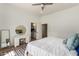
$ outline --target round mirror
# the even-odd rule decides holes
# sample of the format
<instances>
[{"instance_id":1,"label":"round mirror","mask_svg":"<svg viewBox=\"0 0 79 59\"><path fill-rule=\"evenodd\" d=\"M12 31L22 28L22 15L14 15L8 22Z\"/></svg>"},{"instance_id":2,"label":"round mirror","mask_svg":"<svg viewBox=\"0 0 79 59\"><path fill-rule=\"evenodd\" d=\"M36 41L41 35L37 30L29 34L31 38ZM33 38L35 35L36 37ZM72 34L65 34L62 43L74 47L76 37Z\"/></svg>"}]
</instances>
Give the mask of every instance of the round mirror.
<instances>
[{"instance_id":1,"label":"round mirror","mask_svg":"<svg viewBox=\"0 0 79 59\"><path fill-rule=\"evenodd\" d=\"M20 26L17 26L15 31L17 35L18 34L21 35L25 34L26 30L26 28L22 25L18 25Z\"/></svg>"}]
</instances>

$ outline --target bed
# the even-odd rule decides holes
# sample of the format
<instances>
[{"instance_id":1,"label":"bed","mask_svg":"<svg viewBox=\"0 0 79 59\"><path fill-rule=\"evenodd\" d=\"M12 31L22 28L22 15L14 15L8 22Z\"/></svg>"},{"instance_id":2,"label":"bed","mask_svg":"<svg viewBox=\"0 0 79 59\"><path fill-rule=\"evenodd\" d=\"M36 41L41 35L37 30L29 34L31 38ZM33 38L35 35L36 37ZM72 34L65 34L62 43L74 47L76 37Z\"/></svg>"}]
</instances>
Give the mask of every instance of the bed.
<instances>
[{"instance_id":1,"label":"bed","mask_svg":"<svg viewBox=\"0 0 79 59\"><path fill-rule=\"evenodd\" d=\"M64 39L53 37L46 37L48 38L44 38L39 40L33 41L27 44L25 52L25 55L27 55L27 54L31 56L76 56L77 54L75 50L70 51L68 50L63 42Z\"/></svg>"}]
</instances>

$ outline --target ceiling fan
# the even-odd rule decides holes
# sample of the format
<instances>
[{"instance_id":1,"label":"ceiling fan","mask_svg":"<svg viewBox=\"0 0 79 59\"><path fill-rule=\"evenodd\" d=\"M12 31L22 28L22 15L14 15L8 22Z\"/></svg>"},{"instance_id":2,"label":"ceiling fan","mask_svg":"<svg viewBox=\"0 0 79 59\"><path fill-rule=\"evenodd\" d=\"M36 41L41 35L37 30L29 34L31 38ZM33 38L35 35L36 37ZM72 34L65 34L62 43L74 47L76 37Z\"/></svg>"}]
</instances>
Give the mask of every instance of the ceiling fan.
<instances>
[{"instance_id":1,"label":"ceiling fan","mask_svg":"<svg viewBox=\"0 0 79 59\"><path fill-rule=\"evenodd\" d=\"M54 4L52 3L34 3L36 4L32 4L32 6L36 6L40 5L42 10L42 12L45 8L45 6Z\"/></svg>"}]
</instances>

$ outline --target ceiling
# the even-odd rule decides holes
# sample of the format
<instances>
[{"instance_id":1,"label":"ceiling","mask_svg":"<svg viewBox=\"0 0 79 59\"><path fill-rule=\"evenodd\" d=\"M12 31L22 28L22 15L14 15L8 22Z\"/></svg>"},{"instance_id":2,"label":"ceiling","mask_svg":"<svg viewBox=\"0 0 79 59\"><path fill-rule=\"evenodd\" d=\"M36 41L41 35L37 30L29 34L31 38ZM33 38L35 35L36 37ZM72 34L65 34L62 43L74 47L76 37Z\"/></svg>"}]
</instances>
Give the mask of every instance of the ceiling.
<instances>
[{"instance_id":1,"label":"ceiling","mask_svg":"<svg viewBox=\"0 0 79 59\"><path fill-rule=\"evenodd\" d=\"M49 5L45 6L45 9L43 13L42 14L42 15L46 15L47 14L56 12L66 9L79 5L78 3L53 3L53 5ZM32 6L32 3L14 3L11 5L13 5L22 9L27 12L37 15L41 15L41 6L40 5L36 6ZM33 2L33 4L34 4L34 3Z\"/></svg>"}]
</instances>

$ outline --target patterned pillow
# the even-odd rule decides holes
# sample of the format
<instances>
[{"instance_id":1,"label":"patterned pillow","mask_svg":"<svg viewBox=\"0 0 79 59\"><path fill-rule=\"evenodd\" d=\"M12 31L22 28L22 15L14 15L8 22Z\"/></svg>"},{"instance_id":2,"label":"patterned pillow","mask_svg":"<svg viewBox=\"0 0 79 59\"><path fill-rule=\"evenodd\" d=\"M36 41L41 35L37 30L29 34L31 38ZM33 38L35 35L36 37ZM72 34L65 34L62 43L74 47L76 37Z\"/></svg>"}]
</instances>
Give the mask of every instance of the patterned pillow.
<instances>
[{"instance_id":1,"label":"patterned pillow","mask_svg":"<svg viewBox=\"0 0 79 59\"><path fill-rule=\"evenodd\" d=\"M78 43L77 40L78 42L78 34L77 33L72 35L68 38L67 43L66 45L69 50L73 50L77 47Z\"/></svg>"},{"instance_id":2,"label":"patterned pillow","mask_svg":"<svg viewBox=\"0 0 79 59\"><path fill-rule=\"evenodd\" d=\"M76 35L76 40L74 41L73 45L76 49L79 45L79 35L78 37L79 34Z\"/></svg>"},{"instance_id":3,"label":"patterned pillow","mask_svg":"<svg viewBox=\"0 0 79 59\"><path fill-rule=\"evenodd\" d=\"M67 40L69 39L66 39L62 41L64 42L62 43L67 44Z\"/></svg>"}]
</instances>

